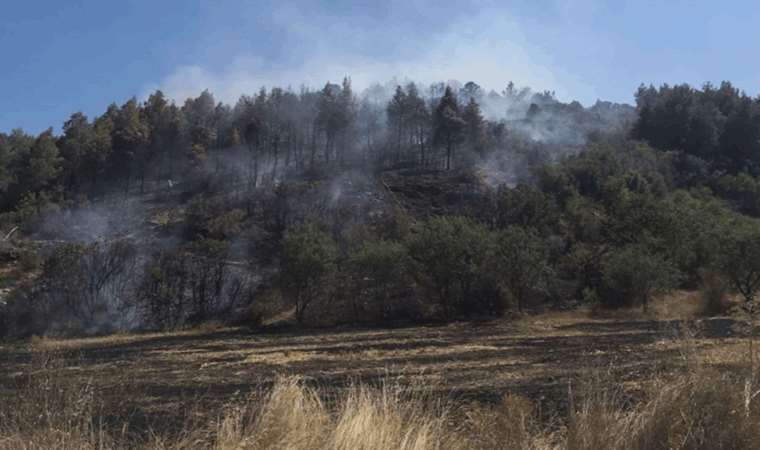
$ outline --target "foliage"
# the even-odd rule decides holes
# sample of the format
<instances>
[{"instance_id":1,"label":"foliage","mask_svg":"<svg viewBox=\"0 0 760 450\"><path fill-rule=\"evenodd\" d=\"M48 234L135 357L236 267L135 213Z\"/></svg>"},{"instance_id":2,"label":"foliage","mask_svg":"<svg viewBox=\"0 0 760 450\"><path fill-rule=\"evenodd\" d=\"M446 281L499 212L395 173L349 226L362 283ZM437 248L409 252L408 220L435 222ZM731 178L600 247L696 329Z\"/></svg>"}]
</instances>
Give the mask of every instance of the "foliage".
<instances>
[{"instance_id":1,"label":"foliage","mask_svg":"<svg viewBox=\"0 0 760 450\"><path fill-rule=\"evenodd\" d=\"M547 248L543 241L533 230L512 226L499 232L495 246L494 265L501 281L518 307L519 311L523 312L528 291L544 289L553 275L553 271L549 264Z\"/></svg>"},{"instance_id":2,"label":"foliage","mask_svg":"<svg viewBox=\"0 0 760 450\"><path fill-rule=\"evenodd\" d=\"M282 264L281 273L283 290L295 306L296 318L299 323L303 323L307 309L310 305L327 294L328 281L335 270L338 253L337 247L331 236L313 224L306 224L287 231L283 241Z\"/></svg>"},{"instance_id":3,"label":"foliage","mask_svg":"<svg viewBox=\"0 0 760 450\"><path fill-rule=\"evenodd\" d=\"M352 273L352 277L356 286L356 293L353 297L352 306L354 310L354 317L358 319L358 310L360 305L368 301L373 311L377 311L377 317L384 319L391 318L393 311L389 303L391 295L405 284L405 278L409 265L406 249L400 242L379 240L364 242L348 259L345 264Z\"/></svg>"},{"instance_id":4,"label":"foliage","mask_svg":"<svg viewBox=\"0 0 760 450\"><path fill-rule=\"evenodd\" d=\"M728 279L731 284L744 298L748 302L753 301L760 284L760 223L752 219L740 219L733 222L723 230L723 234L720 238L720 251L717 263L718 270Z\"/></svg>"},{"instance_id":5,"label":"foliage","mask_svg":"<svg viewBox=\"0 0 760 450\"><path fill-rule=\"evenodd\" d=\"M649 251L644 246L633 244L625 247L616 252L612 253L605 259L603 267L603 301L608 305L622 305L640 304L646 312L653 293L666 291L678 285L680 275L678 271L660 255Z\"/></svg>"},{"instance_id":6,"label":"foliage","mask_svg":"<svg viewBox=\"0 0 760 450\"><path fill-rule=\"evenodd\" d=\"M493 236L485 226L464 217L444 217L433 217L422 225L416 234L412 235L408 243L409 252L417 279L426 286L440 304L442 317L451 319L456 311L466 311L470 307L469 303L477 302L473 295L480 284L487 282L487 262Z\"/></svg>"}]
</instances>

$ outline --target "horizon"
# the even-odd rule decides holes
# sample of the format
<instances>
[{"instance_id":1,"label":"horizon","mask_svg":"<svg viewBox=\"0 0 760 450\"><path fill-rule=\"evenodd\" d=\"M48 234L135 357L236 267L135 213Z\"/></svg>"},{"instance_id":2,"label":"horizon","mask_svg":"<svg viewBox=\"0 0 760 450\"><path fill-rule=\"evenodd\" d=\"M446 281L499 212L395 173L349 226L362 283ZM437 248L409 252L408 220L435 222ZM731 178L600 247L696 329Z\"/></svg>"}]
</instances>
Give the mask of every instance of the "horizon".
<instances>
[{"instance_id":1,"label":"horizon","mask_svg":"<svg viewBox=\"0 0 760 450\"><path fill-rule=\"evenodd\" d=\"M562 102L579 101L587 107L599 100L633 104L633 95L639 84L688 83L697 88L706 82L729 81L754 96L760 80L760 64L746 57L760 50L760 44L743 36L760 15L748 0L731 2L738 14L715 13L706 2L647 3L658 10L633 2L547 0L539 3L518 0L502 6L493 1L473 0L459 4L423 0L386 2L302 1L292 3L231 1L224 8L200 1L188 2L170 1L155 5L143 0L133 0L117 8L88 0L63 5L47 0L10 5L0 22L0 48L7 60L0 89L0 131L20 128L35 134L52 126L56 131L71 114L79 110L90 117L102 114L111 102L121 103L134 96L142 99L158 88L178 103L207 89L220 101L231 104L242 94L253 94L261 87L306 85L315 88L349 75L358 91L376 82L383 83L396 77L424 84L446 80L475 81L488 90L501 91L509 81L540 91L555 91Z\"/></svg>"}]
</instances>

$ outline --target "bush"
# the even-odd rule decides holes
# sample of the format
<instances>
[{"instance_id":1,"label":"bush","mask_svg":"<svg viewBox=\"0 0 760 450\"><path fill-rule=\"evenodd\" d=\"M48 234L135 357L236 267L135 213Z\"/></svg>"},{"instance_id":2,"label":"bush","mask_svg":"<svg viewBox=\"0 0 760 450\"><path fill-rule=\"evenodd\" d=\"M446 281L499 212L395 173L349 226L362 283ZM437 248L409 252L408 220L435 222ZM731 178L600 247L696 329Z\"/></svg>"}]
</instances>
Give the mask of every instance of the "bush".
<instances>
[{"instance_id":1,"label":"bush","mask_svg":"<svg viewBox=\"0 0 760 450\"><path fill-rule=\"evenodd\" d=\"M603 273L602 300L606 306L628 306L640 304L644 311L648 310L650 300L653 294L669 290L676 286L680 278L679 272L659 254L653 253L638 245L631 245L612 252L605 260L603 266Z\"/></svg>"},{"instance_id":2,"label":"bush","mask_svg":"<svg viewBox=\"0 0 760 450\"><path fill-rule=\"evenodd\" d=\"M477 308L478 299L474 295L478 288L489 281L487 265L494 237L486 227L465 217L434 217L423 224L407 243L416 279L423 284L431 295L439 304L442 317L447 320L453 318L455 313L467 313Z\"/></svg>"},{"instance_id":3,"label":"bush","mask_svg":"<svg viewBox=\"0 0 760 450\"><path fill-rule=\"evenodd\" d=\"M364 306L369 304L374 316L385 321L394 315L393 307L390 303L391 297L406 285L405 278L409 264L406 248L399 242L380 240L366 242L351 255L345 263L351 274L354 288L351 297L351 304L354 320L358 321Z\"/></svg>"},{"instance_id":4,"label":"bush","mask_svg":"<svg viewBox=\"0 0 760 450\"><path fill-rule=\"evenodd\" d=\"M751 302L760 286L760 221L745 218L735 221L723 229L723 233L720 239L720 251L716 264L718 271L730 282L731 286L743 296L746 302Z\"/></svg>"},{"instance_id":5,"label":"bush","mask_svg":"<svg viewBox=\"0 0 760 450\"><path fill-rule=\"evenodd\" d=\"M309 224L292 229L287 232L283 241L283 248L281 274L282 288L283 292L295 307L296 320L303 325L307 308L313 303L326 295L330 277L334 275L338 253L337 246L332 237L315 225Z\"/></svg>"},{"instance_id":6,"label":"bush","mask_svg":"<svg viewBox=\"0 0 760 450\"><path fill-rule=\"evenodd\" d=\"M544 242L536 233L531 230L515 226L510 226L498 234L495 249L494 265L501 281L510 295L513 301L517 303L519 311L523 311L528 292L532 290L541 290L553 275L552 269L548 263L548 251Z\"/></svg>"}]
</instances>

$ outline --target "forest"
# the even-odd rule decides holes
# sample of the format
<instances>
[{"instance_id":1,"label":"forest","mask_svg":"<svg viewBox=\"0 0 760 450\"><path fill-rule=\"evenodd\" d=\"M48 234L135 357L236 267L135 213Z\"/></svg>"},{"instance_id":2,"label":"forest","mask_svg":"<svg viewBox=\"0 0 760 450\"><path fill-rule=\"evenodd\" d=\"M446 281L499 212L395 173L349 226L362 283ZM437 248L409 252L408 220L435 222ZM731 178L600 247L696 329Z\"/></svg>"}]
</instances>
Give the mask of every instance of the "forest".
<instances>
[{"instance_id":1,"label":"forest","mask_svg":"<svg viewBox=\"0 0 760 450\"><path fill-rule=\"evenodd\" d=\"M635 106L599 101L591 107L558 101L552 92L536 92L510 84L501 92L487 91L474 82L423 85L394 81L356 92L347 77L339 84L328 83L321 89L264 88L228 106L207 91L178 105L158 90L143 101L133 98L92 118L74 112L58 132L51 128L35 136L18 129L0 133L0 258L3 265L0 295L0 337L106 334L121 331L178 329L213 321L261 328L271 316L287 312L294 327L444 322L592 305L604 309L639 307L646 312L654 296L677 289L700 289L707 293L707 308L720 313L727 295L740 299L741 308L752 311L760 276L760 101L725 82L697 88L687 85L639 86Z\"/></svg>"}]
</instances>

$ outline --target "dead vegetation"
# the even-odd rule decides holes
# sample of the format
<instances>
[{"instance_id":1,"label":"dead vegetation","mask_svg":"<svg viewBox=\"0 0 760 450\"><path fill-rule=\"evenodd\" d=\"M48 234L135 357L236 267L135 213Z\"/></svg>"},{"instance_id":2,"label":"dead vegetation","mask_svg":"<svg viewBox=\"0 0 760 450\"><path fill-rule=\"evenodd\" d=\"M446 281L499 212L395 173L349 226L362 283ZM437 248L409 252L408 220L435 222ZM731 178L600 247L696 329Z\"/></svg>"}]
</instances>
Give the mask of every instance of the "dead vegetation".
<instances>
[{"instance_id":1,"label":"dead vegetation","mask_svg":"<svg viewBox=\"0 0 760 450\"><path fill-rule=\"evenodd\" d=\"M680 373L681 379L655 379L641 401L632 405L621 388L593 377L574 392L570 386L567 393L570 404L568 415L559 422L543 422L534 401L522 396L506 394L495 404L460 404L393 381L374 387L352 384L336 396L310 386L300 377L281 377L270 387L231 401L208 419L198 420L199 411L191 411L183 428L174 433L158 429L135 432L126 416L113 416L106 402L89 383L75 383L56 373L50 359L45 359L24 390L12 401L0 406L0 449L98 449L135 448L171 450L207 448L212 449L374 450L391 449L428 450L439 449L613 450L692 449L760 449L760 410L755 399L760 392L754 372L737 376L692 366Z\"/></svg>"},{"instance_id":2,"label":"dead vegetation","mask_svg":"<svg viewBox=\"0 0 760 450\"><path fill-rule=\"evenodd\" d=\"M728 317L703 319L690 313L681 317L664 302L655 302L652 311L672 311L670 319L598 317L579 310L550 313L515 320L381 330L357 329L254 335L240 329L204 328L180 332L114 336L74 340L34 339L29 345L0 347L0 449L32 448L289 449L580 449L759 448L760 415L755 404L758 390L753 324Z\"/></svg>"}]
</instances>

